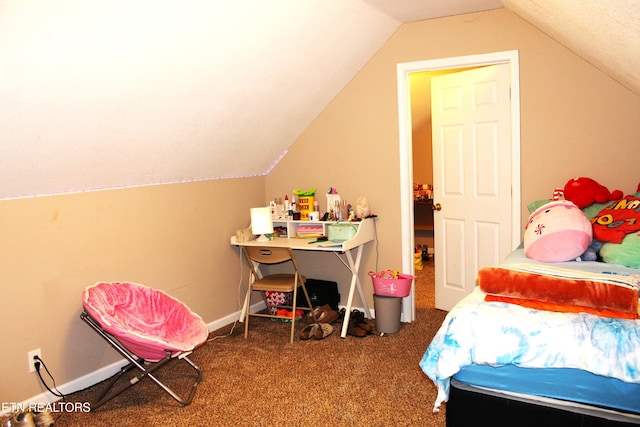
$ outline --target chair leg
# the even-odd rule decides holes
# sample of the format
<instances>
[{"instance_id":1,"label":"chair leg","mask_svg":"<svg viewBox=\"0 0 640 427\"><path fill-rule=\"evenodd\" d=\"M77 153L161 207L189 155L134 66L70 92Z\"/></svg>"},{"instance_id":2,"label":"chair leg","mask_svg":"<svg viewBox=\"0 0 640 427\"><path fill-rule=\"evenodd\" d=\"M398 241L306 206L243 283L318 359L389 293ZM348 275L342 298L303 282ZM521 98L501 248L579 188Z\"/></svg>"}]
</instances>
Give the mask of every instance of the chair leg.
<instances>
[{"instance_id":1,"label":"chair leg","mask_svg":"<svg viewBox=\"0 0 640 427\"><path fill-rule=\"evenodd\" d=\"M175 400L183 406L189 405L192 401L198 386L202 378L202 373L199 367L196 365L186 356L180 358L189 365L195 371L195 376L193 384L184 398L180 396L173 390L157 378L153 373L155 371L174 359L169 353L166 357L157 362L152 362L147 369L144 365L144 361L141 360L137 363L130 363L121 368L120 372L113 377L107 385L101 394L97 397L96 402L91 405L91 411L95 410L137 383L144 378L147 377L159 386ZM113 387L123 375L134 368L138 368L142 371L134 376L126 383L116 390L112 391Z\"/></svg>"},{"instance_id":2,"label":"chair leg","mask_svg":"<svg viewBox=\"0 0 640 427\"><path fill-rule=\"evenodd\" d=\"M80 317L112 346L117 351L130 362L119 370L121 371L111 379L103 391L92 405L91 410L95 410L113 398L120 394L146 377L149 378L171 396L175 400L183 406L189 405L192 401L198 386L202 378L202 373L199 367L196 365L187 357L189 353L185 353L175 357L170 351L166 351L165 357L156 362L148 362L143 359L137 357L131 353L125 348L114 338L103 330L98 323L85 312L83 312ZM170 388L159 380L153 373L160 368L175 359L182 360L189 365L195 373L194 381L185 399L181 397ZM109 394L113 387L124 374L134 369L137 368L140 372L129 380L126 384Z\"/></svg>"},{"instance_id":3,"label":"chair leg","mask_svg":"<svg viewBox=\"0 0 640 427\"><path fill-rule=\"evenodd\" d=\"M139 382L145 376L150 375L144 367L144 360L138 358L138 360L130 363L121 368L120 372L111 379L103 391L96 399L96 401L91 406L92 411L97 409L112 399ZM143 372L138 374L137 374L115 391L112 390L114 386L122 376L136 367ZM170 360L170 356L164 358L160 361L155 363L152 370L159 368Z\"/></svg>"},{"instance_id":4,"label":"chair leg","mask_svg":"<svg viewBox=\"0 0 640 427\"><path fill-rule=\"evenodd\" d=\"M293 305L292 310L294 314L292 320L292 326L291 331L290 342L293 343L295 326L295 316L297 305L297 292L299 287L302 288L303 292L309 308L314 323L317 323L317 319L313 309L313 306L305 285L302 281L300 286L296 286L293 293Z\"/></svg>"},{"instance_id":5,"label":"chair leg","mask_svg":"<svg viewBox=\"0 0 640 427\"><path fill-rule=\"evenodd\" d=\"M301 286L302 289L310 311L313 319L314 323L317 323L317 321L315 313L313 309L313 306L307 290L305 285L304 282Z\"/></svg>"},{"instance_id":6,"label":"chair leg","mask_svg":"<svg viewBox=\"0 0 640 427\"><path fill-rule=\"evenodd\" d=\"M290 343L293 343L295 328L296 321L297 289L297 285L294 289L293 294L292 311L291 326L290 339Z\"/></svg>"},{"instance_id":7,"label":"chair leg","mask_svg":"<svg viewBox=\"0 0 640 427\"><path fill-rule=\"evenodd\" d=\"M202 377L202 373L199 367L192 362L186 355L182 356L178 356L178 359L184 361L195 373L195 379L186 397L182 399L178 394L158 379L151 373L161 366L158 366L146 373L146 375L166 392L175 400L183 406L189 405L192 401L196 391L197 387L201 381ZM143 373L141 377L146 376Z\"/></svg>"},{"instance_id":8,"label":"chair leg","mask_svg":"<svg viewBox=\"0 0 640 427\"><path fill-rule=\"evenodd\" d=\"M107 398L106 396L112 388L123 375L135 367L134 363L129 363L121 368L119 373L113 376L104 388L103 392L99 394L94 403L92 404L91 409L94 410L101 406L112 398L116 396L124 391L128 388L132 386L136 382L129 381L126 386L113 394ZM139 363L143 364L143 361L139 359Z\"/></svg>"},{"instance_id":9,"label":"chair leg","mask_svg":"<svg viewBox=\"0 0 640 427\"><path fill-rule=\"evenodd\" d=\"M291 308L293 314L291 320L290 339L290 343L293 343L294 339L296 323L295 315L297 308L297 304L298 288L301 287L305 296L309 309L314 321L317 322L312 303L304 283L299 286L295 286L293 292L293 301L291 306L286 306ZM250 284L246 296L244 306L245 304L244 317L244 337L247 338L248 334L250 314L250 305L251 295L253 291ZM264 292L261 292L262 297L266 305L269 315L264 315L259 313L252 315L254 316L271 317L270 307Z\"/></svg>"},{"instance_id":10,"label":"chair leg","mask_svg":"<svg viewBox=\"0 0 640 427\"><path fill-rule=\"evenodd\" d=\"M246 296L246 300L245 304L246 306L244 332L244 337L247 338L248 336L249 320L250 316L251 302L251 293L252 295L251 285L249 285Z\"/></svg>"}]
</instances>

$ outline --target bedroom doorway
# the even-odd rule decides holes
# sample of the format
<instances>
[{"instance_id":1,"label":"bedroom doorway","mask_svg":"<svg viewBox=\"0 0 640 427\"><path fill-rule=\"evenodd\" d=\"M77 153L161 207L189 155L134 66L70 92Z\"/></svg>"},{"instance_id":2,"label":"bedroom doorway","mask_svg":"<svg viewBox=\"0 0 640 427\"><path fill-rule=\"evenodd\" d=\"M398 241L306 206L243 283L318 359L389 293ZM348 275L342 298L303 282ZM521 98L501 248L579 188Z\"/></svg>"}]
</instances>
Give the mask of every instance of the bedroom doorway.
<instances>
[{"instance_id":1,"label":"bedroom doorway","mask_svg":"<svg viewBox=\"0 0 640 427\"><path fill-rule=\"evenodd\" d=\"M413 171L410 84L410 74L428 71L444 71L456 69L481 67L498 64L509 64L509 77L511 84L510 104L511 126L510 136L511 150L511 207L510 211L511 227L509 231L511 243L514 248L519 243L520 227L520 169L519 82L518 51L508 51L488 54L423 61L401 64L397 65L399 110L401 205L402 255L403 271L414 271L413 256L415 247L413 205ZM403 321L413 321L415 317L415 294L413 293L403 301ZM438 241L439 237L436 232L434 238ZM475 277L466 280L474 281Z\"/></svg>"}]
</instances>

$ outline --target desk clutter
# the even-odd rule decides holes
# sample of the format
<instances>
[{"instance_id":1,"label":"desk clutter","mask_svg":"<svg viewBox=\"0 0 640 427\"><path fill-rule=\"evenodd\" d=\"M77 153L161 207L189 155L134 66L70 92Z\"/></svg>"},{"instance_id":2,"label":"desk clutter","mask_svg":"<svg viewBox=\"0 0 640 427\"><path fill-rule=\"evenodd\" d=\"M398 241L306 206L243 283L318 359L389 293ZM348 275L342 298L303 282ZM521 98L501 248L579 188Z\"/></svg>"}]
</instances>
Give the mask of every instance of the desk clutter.
<instances>
[{"instance_id":1,"label":"desk clutter","mask_svg":"<svg viewBox=\"0 0 640 427\"><path fill-rule=\"evenodd\" d=\"M309 238L311 243L326 242L341 243L354 238L358 232L357 224L366 218L372 217L367 199L363 197L358 198L356 205L351 205L339 195L336 189L331 187L326 195L326 210L321 214L319 202L315 197L316 189L306 190L294 190L291 196L287 195L274 197L267 208L252 208L252 225L247 229L237 231L236 238L238 242L246 242L253 239L253 235L262 234L259 241L264 241L263 234L271 239L275 237L292 238ZM257 210L264 211L260 216L253 215ZM270 223L266 228L259 226L266 221Z\"/></svg>"},{"instance_id":2,"label":"desk clutter","mask_svg":"<svg viewBox=\"0 0 640 427\"><path fill-rule=\"evenodd\" d=\"M319 201L316 197L316 189L304 190L295 189L291 195L277 196L269 201L269 205L272 221L290 220L313 221L355 221L369 216L370 212L369 206L366 198L362 197L358 198L355 205L349 204L346 199L342 199L336 188L330 187L326 195L326 205L324 211L321 211Z\"/></svg>"},{"instance_id":3,"label":"desk clutter","mask_svg":"<svg viewBox=\"0 0 640 427\"><path fill-rule=\"evenodd\" d=\"M246 255L248 251L272 252L286 248L293 259L293 252L300 251L315 253L334 253L350 273L349 295L343 313L344 317L340 333L342 338L355 333L359 336L364 329L352 317L353 298L357 292L364 313L370 313L366 295L359 281L359 271L364 247L376 239L375 218L370 212L366 198L360 197L354 207L345 202L336 203L337 193L333 187L327 195L329 200L328 209L319 221L273 218L295 218L293 210L303 203L313 209L319 209L315 199L315 189L308 191L295 190L291 198L282 196L282 208L278 207L280 199L276 198L266 207L250 208L252 223L247 229L238 230L230 239L231 245L240 246ZM258 317L271 317L292 323L291 341L293 338L296 313L271 312L251 313L250 298L246 298L241 313L241 318ZM341 215L336 207L346 206L347 215L353 221L337 220L327 220L332 216ZM308 335L315 337L316 332L326 337L331 331L316 327L315 333ZM276 289L266 288L258 290L287 292L293 289L277 286ZM262 262L256 260L249 263L252 269ZM248 295L255 289L250 279ZM245 326L245 338L248 331L248 320ZM315 218L313 210L308 218ZM308 303L315 308L317 304ZM285 204L288 209L285 216ZM261 275L254 272L256 278ZM300 308L294 301L295 308ZM330 208L333 201L334 210ZM255 235L261 235L256 240Z\"/></svg>"}]
</instances>

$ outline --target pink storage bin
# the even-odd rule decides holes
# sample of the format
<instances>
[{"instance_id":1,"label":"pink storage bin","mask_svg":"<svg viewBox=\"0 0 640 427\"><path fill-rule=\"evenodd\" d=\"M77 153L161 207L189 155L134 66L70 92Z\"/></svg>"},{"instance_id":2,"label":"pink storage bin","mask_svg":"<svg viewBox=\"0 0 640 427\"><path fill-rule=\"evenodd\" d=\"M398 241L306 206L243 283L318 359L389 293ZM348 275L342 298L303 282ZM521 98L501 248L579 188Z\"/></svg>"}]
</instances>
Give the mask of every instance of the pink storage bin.
<instances>
[{"instance_id":1,"label":"pink storage bin","mask_svg":"<svg viewBox=\"0 0 640 427\"><path fill-rule=\"evenodd\" d=\"M403 298L409 295L413 281L416 277L412 275L399 274L397 278L386 278L380 277L379 273L368 272L373 281L374 293L377 295Z\"/></svg>"}]
</instances>

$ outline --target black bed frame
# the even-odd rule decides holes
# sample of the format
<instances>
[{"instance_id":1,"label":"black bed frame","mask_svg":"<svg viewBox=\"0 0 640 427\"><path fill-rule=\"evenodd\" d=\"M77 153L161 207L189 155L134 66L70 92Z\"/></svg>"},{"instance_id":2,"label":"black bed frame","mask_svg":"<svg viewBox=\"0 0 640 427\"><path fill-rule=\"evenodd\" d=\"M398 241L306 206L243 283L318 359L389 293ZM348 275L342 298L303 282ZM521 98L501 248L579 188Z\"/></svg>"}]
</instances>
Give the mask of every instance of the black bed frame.
<instances>
[{"instance_id":1,"label":"black bed frame","mask_svg":"<svg viewBox=\"0 0 640 427\"><path fill-rule=\"evenodd\" d=\"M583 405L579 408L536 402L468 385L452 379L451 383L449 399L446 405L446 427L467 427L472 426L505 427L615 427L640 425L640 418L631 414Z\"/></svg>"}]
</instances>

